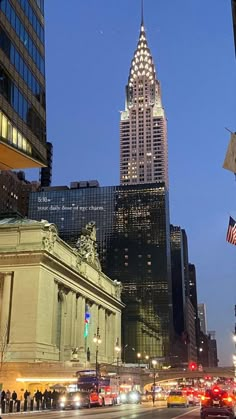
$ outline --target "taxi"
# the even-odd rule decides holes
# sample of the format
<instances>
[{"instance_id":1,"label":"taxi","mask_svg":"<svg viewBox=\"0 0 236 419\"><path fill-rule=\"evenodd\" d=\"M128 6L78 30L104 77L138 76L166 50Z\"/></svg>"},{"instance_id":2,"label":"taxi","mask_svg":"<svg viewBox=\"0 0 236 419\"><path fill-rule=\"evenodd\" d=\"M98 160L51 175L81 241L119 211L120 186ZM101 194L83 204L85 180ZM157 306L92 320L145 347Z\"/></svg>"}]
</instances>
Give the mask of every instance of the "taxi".
<instances>
[{"instance_id":1,"label":"taxi","mask_svg":"<svg viewBox=\"0 0 236 419\"><path fill-rule=\"evenodd\" d=\"M169 408L175 406L179 406L188 407L189 405L189 403L187 395L181 390L171 390L167 398L167 407Z\"/></svg>"}]
</instances>

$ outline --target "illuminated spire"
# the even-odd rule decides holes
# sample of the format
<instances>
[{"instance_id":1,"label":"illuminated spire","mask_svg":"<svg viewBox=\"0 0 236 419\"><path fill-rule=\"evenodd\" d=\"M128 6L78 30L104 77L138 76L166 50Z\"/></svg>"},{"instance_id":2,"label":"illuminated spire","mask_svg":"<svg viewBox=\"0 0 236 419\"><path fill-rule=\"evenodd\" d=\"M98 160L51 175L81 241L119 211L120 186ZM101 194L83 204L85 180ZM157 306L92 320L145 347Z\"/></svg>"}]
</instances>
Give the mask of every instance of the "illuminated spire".
<instances>
[{"instance_id":1,"label":"illuminated spire","mask_svg":"<svg viewBox=\"0 0 236 419\"><path fill-rule=\"evenodd\" d=\"M141 0L141 26L144 26L144 5L143 0Z\"/></svg>"},{"instance_id":2,"label":"illuminated spire","mask_svg":"<svg viewBox=\"0 0 236 419\"><path fill-rule=\"evenodd\" d=\"M141 25L139 39L137 46L131 65L129 76L129 86L132 87L135 79L139 77L146 76L151 84L155 83L154 82L156 77L155 68L153 60L147 41L144 25L143 8L143 0L141 2Z\"/></svg>"}]
</instances>

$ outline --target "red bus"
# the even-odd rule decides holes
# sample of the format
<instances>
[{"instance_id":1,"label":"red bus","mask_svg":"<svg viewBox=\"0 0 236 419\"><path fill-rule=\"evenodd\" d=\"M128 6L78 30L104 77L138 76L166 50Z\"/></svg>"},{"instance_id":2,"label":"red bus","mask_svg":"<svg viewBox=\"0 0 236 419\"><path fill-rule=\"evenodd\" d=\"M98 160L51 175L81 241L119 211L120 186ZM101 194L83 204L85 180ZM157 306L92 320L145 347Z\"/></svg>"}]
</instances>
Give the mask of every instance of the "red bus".
<instances>
[{"instance_id":1,"label":"red bus","mask_svg":"<svg viewBox=\"0 0 236 419\"><path fill-rule=\"evenodd\" d=\"M91 393L95 396L96 393L98 399L97 403L104 405L113 405L119 403L119 389L117 383L117 379L107 376L96 376L96 370L83 370L81 371L77 371L76 376L77 374L77 385L78 391L87 391Z\"/></svg>"}]
</instances>

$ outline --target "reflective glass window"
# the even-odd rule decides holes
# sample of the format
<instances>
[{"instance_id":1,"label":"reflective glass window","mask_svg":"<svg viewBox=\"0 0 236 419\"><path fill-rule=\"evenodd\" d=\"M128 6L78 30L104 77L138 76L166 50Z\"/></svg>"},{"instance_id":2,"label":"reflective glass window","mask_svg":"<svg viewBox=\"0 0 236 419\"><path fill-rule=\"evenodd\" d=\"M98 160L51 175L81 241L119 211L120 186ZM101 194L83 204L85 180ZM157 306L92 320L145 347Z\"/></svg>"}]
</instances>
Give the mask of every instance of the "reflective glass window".
<instances>
[{"instance_id":1,"label":"reflective glass window","mask_svg":"<svg viewBox=\"0 0 236 419\"><path fill-rule=\"evenodd\" d=\"M8 0L0 1L0 8L5 14L7 18L12 25L13 28L19 37L24 46L26 47L31 57L34 61L38 68L42 73L44 76L44 59L30 37L23 24L18 17L15 12L15 11Z\"/></svg>"},{"instance_id":2,"label":"reflective glass window","mask_svg":"<svg viewBox=\"0 0 236 419\"><path fill-rule=\"evenodd\" d=\"M44 93L44 89L35 78L27 65L24 61L3 29L0 26L0 49L2 49L8 57L13 65L14 65L16 69L27 84L30 89L40 103L45 109L45 104L43 100Z\"/></svg>"}]
</instances>

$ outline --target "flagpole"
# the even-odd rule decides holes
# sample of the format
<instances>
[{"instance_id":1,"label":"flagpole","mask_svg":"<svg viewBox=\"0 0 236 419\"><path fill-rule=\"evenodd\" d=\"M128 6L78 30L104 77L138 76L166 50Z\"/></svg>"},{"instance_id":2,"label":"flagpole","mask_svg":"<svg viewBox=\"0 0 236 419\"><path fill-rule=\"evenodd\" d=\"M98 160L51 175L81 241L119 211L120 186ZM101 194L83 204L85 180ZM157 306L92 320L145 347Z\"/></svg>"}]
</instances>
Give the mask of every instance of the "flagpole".
<instances>
[{"instance_id":1,"label":"flagpole","mask_svg":"<svg viewBox=\"0 0 236 419\"><path fill-rule=\"evenodd\" d=\"M226 130L232 134L234 133L229 129L226 127L225 128Z\"/></svg>"}]
</instances>

